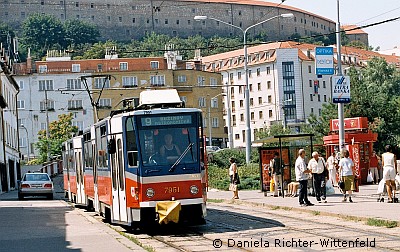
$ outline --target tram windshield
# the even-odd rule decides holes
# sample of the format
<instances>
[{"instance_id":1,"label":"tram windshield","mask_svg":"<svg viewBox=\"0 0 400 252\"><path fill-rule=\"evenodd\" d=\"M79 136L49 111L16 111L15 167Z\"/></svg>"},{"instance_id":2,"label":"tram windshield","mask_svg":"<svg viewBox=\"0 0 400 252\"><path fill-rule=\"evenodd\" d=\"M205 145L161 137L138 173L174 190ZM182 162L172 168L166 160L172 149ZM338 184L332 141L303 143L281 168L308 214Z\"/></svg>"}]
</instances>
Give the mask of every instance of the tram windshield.
<instances>
[{"instance_id":1,"label":"tram windshield","mask_svg":"<svg viewBox=\"0 0 400 252\"><path fill-rule=\"evenodd\" d=\"M196 127L196 119L195 114L189 114L180 116L162 115L142 116L138 118L138 133L139 137L138 146L140 149L139 153L140 153L143 166L169 166L172 172L177 165L195 163L198 161L198 127Z\"/></svg>"}]
</instances>

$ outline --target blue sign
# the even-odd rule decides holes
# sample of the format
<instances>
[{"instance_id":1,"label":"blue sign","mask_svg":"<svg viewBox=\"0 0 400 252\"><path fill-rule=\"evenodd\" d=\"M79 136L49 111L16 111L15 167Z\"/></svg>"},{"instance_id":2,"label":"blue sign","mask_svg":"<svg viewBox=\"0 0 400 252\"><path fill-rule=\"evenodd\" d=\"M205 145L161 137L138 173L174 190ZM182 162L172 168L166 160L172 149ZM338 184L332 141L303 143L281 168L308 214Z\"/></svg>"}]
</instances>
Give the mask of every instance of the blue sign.
<instances>
[{"instance_id":1,"label":"blue sign","mask_svg":"<svg viewBox=\"0 0 400 252\"><path fill-rule=\"evenodd\" d=\"M350 103L351 99L350 92L350 77L348 76L334 76L332 80L332 99L333 103Z\"/></svg>"},{"instance_id":2,"label":"blue sign","mask_svg":"<svg viewBox=\"0 0 400 252\"><path fill-rule=\"evenodd\" d=\"M333 47L316 47L315 50L315 59L316 75L332 75L334 74L333 55Z\"/></svg>"}]
</instances>

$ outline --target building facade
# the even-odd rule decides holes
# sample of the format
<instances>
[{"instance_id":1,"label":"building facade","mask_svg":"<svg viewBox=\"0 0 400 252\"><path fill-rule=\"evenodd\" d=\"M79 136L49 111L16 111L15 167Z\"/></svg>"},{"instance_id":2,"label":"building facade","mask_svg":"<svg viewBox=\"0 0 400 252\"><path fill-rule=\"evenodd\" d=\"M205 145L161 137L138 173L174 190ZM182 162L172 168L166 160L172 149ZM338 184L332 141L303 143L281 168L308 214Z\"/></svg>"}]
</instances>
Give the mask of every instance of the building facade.
<instances>
[{"instance_id":1,"label":"building facade","mask_svg":"<svg viewBox=\"0 0 400 252\"><path fill-rule=\"evenodd\" d=\"M22 64L16 64L14 72L15 78L21 89L18 99L19 119L19 126L26 130L20 132L21 151L27 159L36 158L39 153L34 144L38 141L38 131L47 129L47 122L58 120L58 115L68 113L74 113L73 124L81 130L110 115L110 111L122 108L124 99L129 98L139 99L140 92L146 89L156 89L175 88L188 107L197 107L204 111L204 125L207 129L211 125L214 145L226 146L227 136L224 131L222 97L221 92L221 75L200 70L200 64L193 62L185 62L174 56L147 58L120 58L116 55L106 55L106 59L74 60L65 55L52 56L43 61L29 62Z\"/></svg>"},{"instance_id":2,"label":"building facade","mask_svg":"<svg viewBox=\"0 0 400 252\"><path fill-rule=\"evenodd\" d=\"M211 1L205 0L172 0L168 1L154 0L139 0L135 1L123 0L118 1L104 0L87 0L73 1L63 0L59 1L51 0L8 0L0 2L0 18L16 29L20 29L22 22L33 13L41 13L54 15L62 21L76 19L86 21L97 25L101 33L102 39L107 39L127 41L140 38L152 32L181 37L193 36L199 34L205 37L243 35L238 30L208 19L197 23L193 18L198 15L204 15L220 19L231 24L244 28L271 17L290 12L294 14L294 18L289 20L276 19L248 31L250 36L266 33L269 41L283 40L294 34L304 36L328 33L335 31L335 22L321 16L290 6L262 1L250 0L229 1L215 0Z\"/></svg>"},{"instance_id":3,"label":"building facade","mask_svg":"<svg viewBox=\"0 0 400 252\"><path fill-rule=\"evenodd\" d=\"M279 123L291 128L295 131L299 131L301 125L307 122L308 117L312 114L320 117L323 104L331 101L332 95L332 84L330 75L319 76L315 75L315 45L290 42L280 42L256 46L248 48L248 68L250 99L251 137L252 141L256 140L257 132L267 130L272 124ZM246 130L244 93L245 85L244 58L242 49L201 58L204 68L208 71L221 73L228 92L228 96L225 101L227 111L231 111L231 118L226 118L229 137L234 147L245 147L245 128ZM382 56L376 52L368 51L356 48L342 47L342 62L345 75L350 66L361 67L365 66L372 57L384 57L388 62L399 66L400 61L398 57L392 56ZM338 60L335 52L334 61Z\"/></svg>"},{"instance_id":4,"label":"building facade","mask_svg":"<svg viewBox=\"0 0 400 252\"><path fill-rule=\"evenodd\" d=\"M1 55L0 66L0 133L0 192L6 192L17 188L17 180L21 179L20 166L20 156L18 139L19 131L17 121L18 121L17 102L17 97L19 90L18 86L12 76L11 72L13 60L9 59L10 54L8 54L8 48L1 48L0 52L5 52L5 54Z\"/></svg>"}]
</instances>

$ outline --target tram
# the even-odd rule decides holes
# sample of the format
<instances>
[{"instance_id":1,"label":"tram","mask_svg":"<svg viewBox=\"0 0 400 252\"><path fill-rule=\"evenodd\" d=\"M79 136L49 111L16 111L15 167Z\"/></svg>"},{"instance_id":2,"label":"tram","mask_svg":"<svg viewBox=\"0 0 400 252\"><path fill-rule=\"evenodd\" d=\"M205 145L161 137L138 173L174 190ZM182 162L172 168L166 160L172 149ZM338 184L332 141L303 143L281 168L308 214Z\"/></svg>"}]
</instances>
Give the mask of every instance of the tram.
<instances>
[{"instance_id":1,"label":"tram","mask_svg":"<svg viewBox=\"0 0 400 252\"><path fill-rule=\"evenodd\" d=\"M63 151L64 189L69 200L94 210L105 217L109 222L132 226L140 226L155 223L161 224L170 222L196 224L203 224L206 213L206 188L207 182L205 144L202 123L202 111L196 108L185 108L176 90L150 90L141 92L140 96L139 105L133 108L112 112L110 116L100 121L84 131L82 135L74 137L63 144Z\"/></svg>"}]
</instances>

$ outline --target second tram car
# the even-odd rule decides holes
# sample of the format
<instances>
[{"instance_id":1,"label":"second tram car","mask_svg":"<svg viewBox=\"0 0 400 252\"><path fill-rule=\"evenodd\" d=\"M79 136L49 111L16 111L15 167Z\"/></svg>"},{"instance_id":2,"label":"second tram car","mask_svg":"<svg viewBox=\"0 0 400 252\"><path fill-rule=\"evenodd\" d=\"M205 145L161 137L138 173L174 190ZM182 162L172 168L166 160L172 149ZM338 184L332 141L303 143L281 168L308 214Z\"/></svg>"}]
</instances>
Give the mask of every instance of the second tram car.
<instances>
[{"instance_id":1,"label":"second tram car","mask_svg":"<svg viewBox=\"0 0 400 252\"><path fill-rule=\"evenodd\" d=\"M202 123L202 111L195 108L185 108L180 100L176 90L152 90L142 92L140 96L140 105L134 109L116 112L84 131L83 136L78 136L64 143L63 151L65 179L67 185L65 189L70 200L86 205L98 212L111 222L132 226L139 224L178 222L188 222L194 224L202 224L206 215L206 183L205 150Z\"/></svg>"}]
</instances>

